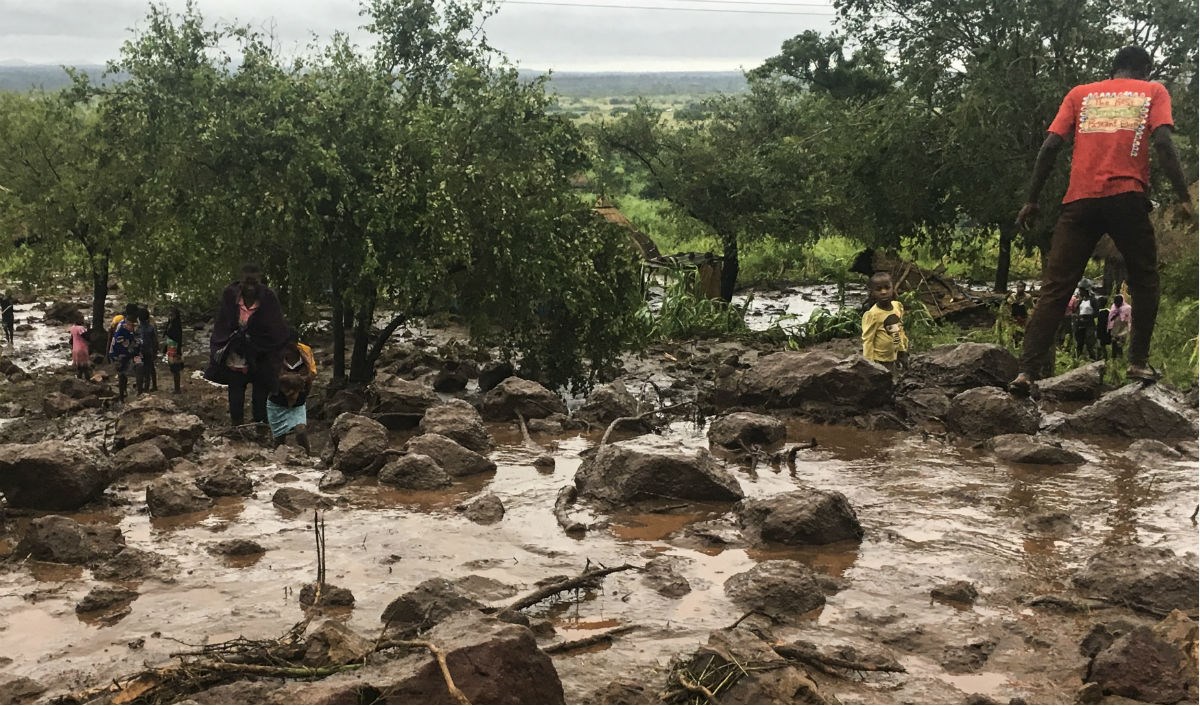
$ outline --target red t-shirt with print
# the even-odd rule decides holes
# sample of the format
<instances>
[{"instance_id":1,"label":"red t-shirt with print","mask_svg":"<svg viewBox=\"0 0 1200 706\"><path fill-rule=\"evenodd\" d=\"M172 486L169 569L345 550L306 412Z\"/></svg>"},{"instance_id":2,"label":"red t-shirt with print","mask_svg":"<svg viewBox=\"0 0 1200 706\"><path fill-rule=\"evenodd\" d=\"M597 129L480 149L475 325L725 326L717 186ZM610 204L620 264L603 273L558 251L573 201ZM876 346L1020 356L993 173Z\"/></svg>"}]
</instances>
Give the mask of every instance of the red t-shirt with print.
<instances>
[{"instance_id":1,"label":"red t-shirt with print","mask_svg":"<svg viewBox=\"0 0 1200 706\"><path fill-rule=\"evenodd\" d=\"M1068 93L1048 131L1074 141L1070 182L1063 203L1148 189L1150 176L1149 155L1149 136L1160 126L1173 125L1169 93L1160 83L1126 78L1116 78L1075 87Z\"/></svg>"}]
</instances>

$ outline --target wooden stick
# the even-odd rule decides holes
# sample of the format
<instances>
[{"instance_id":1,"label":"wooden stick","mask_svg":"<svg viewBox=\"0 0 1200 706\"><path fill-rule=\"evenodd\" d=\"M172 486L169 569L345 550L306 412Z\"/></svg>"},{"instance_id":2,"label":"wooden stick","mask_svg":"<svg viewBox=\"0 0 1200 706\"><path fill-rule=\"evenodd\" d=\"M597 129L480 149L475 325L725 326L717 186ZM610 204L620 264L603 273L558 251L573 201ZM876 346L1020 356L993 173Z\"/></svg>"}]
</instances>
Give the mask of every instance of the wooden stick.
<instances>
[{"instance_id":1,"label":"wooden stick","mask_svg":"<svg viewBox=\"0 0 1200 706\"><path fill-rule=\"evenodd\" d=\"M620 423L641 421L649 416L674 410L680 408L694 405L695 401L685 401L685 402L663 407L633 416L614 419L607 428L601 440L598 448L603 448L611 434Z\"/></svg>"},{"instance_id":2,"label":"wooden stick","mask_svg":"<svg viewBox=\"0 0 1200 706\"><path fill-rule=\"evenodd\" d=\"M585 572L576 577L545 586L519 599L500 611L499 613L516 612L534 605L547 598L564 591L584 586L599 578L615 573L639 568L629 564L624 564L616 567L599 569Z\"/></svg>"},{"instance_id":3,"label":"wooden stick","mask_svg":"<svg viewBox=\"0 0 1200 706\"><path fill-rule=\"evenodd\" d=\"M823 654L814 647L791 644L772 645L772 649L781 656L789 660L805 662L820 667L833 667L858 671L901 673L905 673L906 669L901 665L893 661L889 663L878 663L861 662L843 659Z\"/></svg>"},{"instance_id":4,"label":"wooden stick","mask_svg":"<svg viewBox=\"0 0 1200 706\"><path fill-rule=\"evenodd\" d=\"M586 524L571 518L569 512L570 507L574 504L577 498L577 488L573 485L567 485L560 489L555 502L553 512L558 523L563 530L569 533L583 532L587 530Z\"/></svg>"},{"instance_id":5,"label":"wooden stick","mask_svg":"<svg viewBox=\"0 0 1200 706\"><path fill-rule=\"evenodd\" d=\"M457 687L449 670L444 651L439 647L427 641L405 640L392 640L382 644L378 648L383 649L394 647L417 647L422 648L430 652L436 660L449 693L454 697L459 704L467 705L472 704L467 696Z\"/></svg>"},{"instance_id":6,"label":"wooden stick","mask_svg":"<svg viewBox=\"0 0 1200 706\"><path fill-rule=\"evenodd\" d=\"M576 640L560 642L546 647L541 650L547 654L557 654L603 643L612 643L612 638L642 628L638 625L626 625Z\"/></svg>"},{"instance_id":7,"label":"wooden stick","mask_svg":"<svg viewBox=\"0 0 1200 706\"><path fill-rule=\"evenodd\" d=\"M693 681L685 676L683 672L678 672L676 676L678 683L690 692L702 695L707 699L710 704L719 704L719 701L713 692L703 685Z\"/></svg>"}]
</instances>

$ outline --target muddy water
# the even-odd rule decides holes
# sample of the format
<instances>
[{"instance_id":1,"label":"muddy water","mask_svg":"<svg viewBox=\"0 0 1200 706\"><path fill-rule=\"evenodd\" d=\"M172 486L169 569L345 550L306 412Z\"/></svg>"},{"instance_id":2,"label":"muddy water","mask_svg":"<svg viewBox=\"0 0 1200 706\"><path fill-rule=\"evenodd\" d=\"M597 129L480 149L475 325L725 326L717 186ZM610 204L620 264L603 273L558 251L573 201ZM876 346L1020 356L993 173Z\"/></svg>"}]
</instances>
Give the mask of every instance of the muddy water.
<instances>
[{"instance_id":1,"label":"muddy water","mask_svg":"<svg viewBox=\"0 0 1200 706\"><path fill-rule=\"evenodd\" d=\"M1070 444L1089 458L1081 467L1048 470L1008 466L969 449L917 437L792 424L790 440L818 439L818 449L802 453L795 470L730 466L749 497L768 496L805 484L840 490L848 496L868 533L861 544L804 549L697 546L678 534L692 522L721 518L728 505L688 506L663 514L618 514L580 538L561 532L550 511L559 487L569 483L593 437L537 438L557 460L553 473L532 468L537 452L522 445L515 428L493 427L501 446L493 455L499 469L440 492L409 493L383 489L364 478L337 492L341 503L325 514L329 582L352 590L357 600L349 625L370 636L381 628L379 617L388 602L427 578L482 575L527 591L542 577L577 574L585 563L640 564L661 553L680 558L693 591L679 600L664 598L645 587L636 573L613 574L600 590L532 610L553 621L562 640L618 625L637 624L644 628L603 649L554 658L572 702L613 679L648 673L742 615L721 590L724 580L766 558L795 558L836 579L843 587L820 612L780 636L891 651L910 673L825 685L845 703L956 702L974 691L1005 700L1069 701L1079 683L1078 641L1091 621L1022 607L1028 596L1068 591L1070 574L1088 555L1107 544L1141 544L1195 550L1195 529L1187 519L1196 503L1194 463L1138 469L1122 457L1123 449ZM144 478L129 478L116 495L128 504L77 519L118 525L131 546L167 555L181 566L174 583L145 580L125 616L113 623L96 616L77 616L73 607L93 585L89 570L27 562L0 572L0 656L7 664L0 671L37 678L57 692L167 660L183 644L278 636L301 617L297 590L316 575L311 514L292 515L271 505L273 491L285 485L315 489L321 470L299 459L292 463L261 462L247 471L258 481L255 498L222 500L211 512L163 521L144 515ZM498 494L508 510L502 522L484 528L461 517L455 506L486 490ZM977 605L966 608L930 601L930 587L957 578L969 580L981 590ZM261 557L233 561L212 556L205 549L218 540L251 537L268 548ZM946 652L981 640L996 644L989 660L969 674L944 661ZM1064 513L1071 520L1049 535L1025 521L1043 513ZM702 430L680 422L666 433L685 445L704 445Z\"/></svg>"}]
</instances>

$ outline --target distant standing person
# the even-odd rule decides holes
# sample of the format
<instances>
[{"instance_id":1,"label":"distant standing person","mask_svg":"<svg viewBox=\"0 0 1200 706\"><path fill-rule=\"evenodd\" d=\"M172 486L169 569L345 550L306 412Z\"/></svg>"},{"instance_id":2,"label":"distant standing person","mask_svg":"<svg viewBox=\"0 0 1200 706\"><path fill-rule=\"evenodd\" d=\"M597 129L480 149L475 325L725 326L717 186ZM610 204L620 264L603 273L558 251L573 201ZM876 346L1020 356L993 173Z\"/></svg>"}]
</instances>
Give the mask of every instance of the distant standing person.
<instances>
[{"instance_id":1,"label":"distant standing person","mask_svg":"<svg viewBox=\"0 0 1200 706\"><path fill-rule=\"evenodd\" d=\"M157 379L155 363L159 348L157 329L150 318L150 313L148 309L142 307L138 312L138 320L137 335L139 340L140 358L140 364L137 371L137 389L140 394L150 391L157 391Z\"/></svg>"},{"instance_id":2,"label":"distant standing person","mask_svg":"<svg viewBox=\"0 0 1200 706\"><path fill-rule=\"evenodd\" d=\"M908 355L908 342L903 323L904 311L902 303L894 299L893 283L889 273L877 273L869 280L869 294L873 304L862 316L862 326L863 356L869 360L879 363L892 370L906 362Z\"/></svg>"},{"instance_id":3,"label":"distant standing person","mask_svg":"<svg viewBox=\"0 0 1200 706\"><path fill-rule=\"evenodd\" d=\"M1032 297L1027 291L1027 284L1023 281L1019 281L1016 285L1015 291L1007 296L1005 304L1008 308L1009 317L1012 324L1012 338L1014 345L1020 346L1023 340L1025 328L1027 324L1030 310L1033 306Z\"/></svg>"},{"instance_id":4,"label":"distant standing person","mask_svg":"<svg viewBox=\"0 0 1200 706\"><path fill-rule=\"evenodd\" d=\"M311 347L298 341L298 333L293 329L283 350L277 389L267 398L267 412L275 447L283 444L288 434L295 433L297 442L307 453L311 454L307 431L306 401L316 375L316 366Z\"/></svg>"},{"instance_id":5,"label":"distant standing person","mask_svg":"<svg viewBox=\"0 0 1200 706\"><path fill-rule=\"evenodd\" d=\"M1130 305L1126 303L1122 295L1115 295L1109 312L1107 322L1108 332L1111 342L1113 358L1119 358L1123 355L1125 347L1129 338L1132 320L1132 310Z\"/></svg>"},{"instance_id":6,"label":"distant standing person","mask_svg":"<svg viewBox=\"0 0 1200 706\"><path fill-rule=\"evenodd\" d=\"M1195 214L1178 154L1171 137L1173 126L1170 96L1162 84L1148 80L1153 65L1147 51L1132 45L1116 52L1110 79L1073 88L1064 99L1039 152L1027 198L1016 219L1018 226L1027 229L1039 211L1037 202L1061 148L1068 139L1074 140L1070 180L1045 264L1041 294L1027 328L1018 376L1008 386L1014 394L1028 395L1039 370L1043 369L1068 299L1101 235L1109 234L1126 261L1130 290L1140 307L1132 324L1127 377L1146 382L1157 380L1157 373L1149 364L1150 342L1158 311L1159 281L1154 230L1148 216L1151 206L1147 193L1150 185L1149 145L1152 141L1184 215L1193 220Z\"/></svg>"},{"instance_id":7,"label":"distant standing person","mask_svg":"<svg viewBox=\"0 0 1200 706\"><path fill-rule=\"evenodd\" d=\"M69 329L71 352L71 361L78 379L87 379L90 375L90 369L91 365L88 339L91 332L86 328L82 314L77 314L75 321Z\"/></svg>"},{"instance_id":8,"label":"distant standing person","mask_svg":"<svg viewBox=\"0 0 1200 706\"><path fill-rule=\"evenodd\" d=\"M15 317L14 310L15 302L10 292L6 292L3 297L0 297L0 324L2 324L4 335L8 345L13 346L14 339Z\"/></svg>"},{"instance_id":9,"label":"distant standing person","mask_svg":"<svg viewBox=\"0 0 1200 706\"><path fill-rule=\"evenodd\" d=\"M173 307L170 312L170 317L165 328L165 353L173 381L173 394L181 394L181 374L183 367L183 331L180 312L177 307Z\"/></svg>"},{"instance_id":10,"label":"distant standing person","mask_svg":"<svg viewBox=\"0 0 1200 706\"><path fill-rule=\"evenodd\" d=\"M248 384L252 386L252 420L257 423L267 423L267 397L275 387L279 371L281 354L288 337L288 330L277 295L263 282L261 270L252 264L242 267L241 278L223 290L210 342L210 363L204 374L207 379L228 386L228 398L231 423L236 426L244 422L245 391Z\"/></svg>"}]
</instances>

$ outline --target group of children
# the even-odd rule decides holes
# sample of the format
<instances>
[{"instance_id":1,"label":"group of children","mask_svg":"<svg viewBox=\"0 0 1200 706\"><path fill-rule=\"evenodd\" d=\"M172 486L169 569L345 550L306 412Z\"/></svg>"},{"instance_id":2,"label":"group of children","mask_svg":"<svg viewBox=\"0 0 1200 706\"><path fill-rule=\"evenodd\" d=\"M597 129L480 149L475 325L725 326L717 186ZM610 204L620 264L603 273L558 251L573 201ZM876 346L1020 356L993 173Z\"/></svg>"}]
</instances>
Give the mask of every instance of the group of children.
<instances>
[{"instance_id":1,"label":"group of children","mask_svg":"<svg viewBox=\"0 0 1200 706\"><path fill-rule=\"evenodd\" d=\"M124 313L113 318L108 338L107 360L115 364L118 381L119 401L125 401L129 374L135 375L136 392L143 393L158 390L157 379L156 358L160 355L165 355L173 380L173 394L181 393L181 375L183 367L182 348L182 324L179 310L173 307L167 326L165 340L160 342L157 326L153 323L148 309L130 303ZM86 342L86 332L77 336L76 327L72 327L72 357L77 369L77 375L83 376L79 370L80 363L76 355L76 343L79 338Z\"/></svg>"},{"instance_id":2,"label":"group of children","mask_svg":"<svg viewBox=\"0 0 1200 706\"><path fill-rule=\"evenodd\" d=\"M1105 297L1096 296L1091 282L1084 278L1069 303L1061 340L1069 334L1073 336L1077 355L1087 354L1098 360L1111 348L1112 358L1121 358L1129 337L1132 319L1132 309L1122 294L1114 295L1111 307L1106 307ZM881 271L870 278L868 307L862 317L863 356L894 371L905 366L908 355L908 339L904 329L904 307L896 298L890 274ZM1007 296L1001 310L1001 316L1011 327L1014 346L1020 347L1026 322L1034 307L1034 300L1023 282L1018 282L1015 291Z\"/></svg>"}]
</instances>

